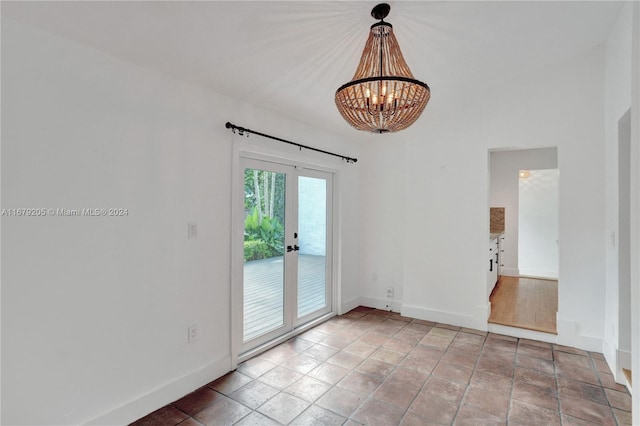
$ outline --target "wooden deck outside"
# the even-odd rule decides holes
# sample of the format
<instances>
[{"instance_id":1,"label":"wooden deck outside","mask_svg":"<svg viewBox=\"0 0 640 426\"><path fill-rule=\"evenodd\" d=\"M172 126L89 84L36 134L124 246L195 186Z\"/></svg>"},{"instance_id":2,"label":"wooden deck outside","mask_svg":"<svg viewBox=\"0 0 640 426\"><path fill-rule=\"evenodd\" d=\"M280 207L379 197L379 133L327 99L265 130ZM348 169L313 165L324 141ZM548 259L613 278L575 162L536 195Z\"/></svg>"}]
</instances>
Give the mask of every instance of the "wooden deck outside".
<instances>
[{"instance_id":1,"label":"wooden deck outside","mask_svg":"<svg viewBox=\"0 0 640 426\"><path fill-rule=\"evenodd\" d=\"M272 258L245 262L244 267L244 342L257 337L283 324L283 285L282 281L284 264L282 256ZM326 302L325 277L325 256L299 255L298 256L298 319L324 307Z\"/></svg>"}]
</instances>

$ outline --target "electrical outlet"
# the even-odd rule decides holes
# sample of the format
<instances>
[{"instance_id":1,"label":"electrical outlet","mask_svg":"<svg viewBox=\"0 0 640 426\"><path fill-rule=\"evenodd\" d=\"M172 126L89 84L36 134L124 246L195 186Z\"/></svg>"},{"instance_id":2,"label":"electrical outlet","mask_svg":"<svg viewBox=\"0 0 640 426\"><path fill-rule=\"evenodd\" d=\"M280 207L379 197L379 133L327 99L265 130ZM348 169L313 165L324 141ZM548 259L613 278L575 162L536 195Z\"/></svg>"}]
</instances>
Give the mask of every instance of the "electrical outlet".
<instances>
[{"instance_id":1,"label":"electrical outlet","mask_svg":"<svg viewBox=\"0 0 640 426\"><path fill-rule=\"evenodd\" d=\"M188 341L189 343L193 343L198 340L199 334L198 325L199 324L195 323L188 327Z\"/></svg>"},{"instance_id":2,"label":"electrical outlet","mask_svg":"<svg viewBox=\"0 0 640 426\"><path fill-rule=\"evenodd\" d=\"M389 287L388 289L387 287L387 298L392 299L393 299L394 293L394 289L393 287Z\"/></svg>"}]
</instances>

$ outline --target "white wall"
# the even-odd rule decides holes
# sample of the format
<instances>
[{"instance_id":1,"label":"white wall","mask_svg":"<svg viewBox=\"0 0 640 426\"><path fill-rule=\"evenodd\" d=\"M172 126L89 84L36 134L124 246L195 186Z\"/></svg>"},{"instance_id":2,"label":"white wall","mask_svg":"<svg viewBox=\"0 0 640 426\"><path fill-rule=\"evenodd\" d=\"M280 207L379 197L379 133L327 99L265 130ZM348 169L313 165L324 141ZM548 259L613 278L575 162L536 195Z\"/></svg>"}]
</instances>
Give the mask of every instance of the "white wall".
<instances>
[{"instance_id":1,"label":"white wall","mask_svg":"<svg viewBox=\"0 0 640 426\"><path fill-rule=\"evenodd\" d=\"M363 183L359 191L359 197L361 217L361 239L360 243L362 254L361 272L362 292L361 302L365 305L382 309L389 309L399 312L403 298L404 232L406 216L404 182L405 167L404 160L404 146L401 133L384 135L370 134L369 149L362 152L362 172L361 179ZM422 231L429 225L421 218L410 225ZM386 292L388 288L394 288L394 297L389 299Z\"/></svg>"},{"instance_id":2,"label":"white wall","mask_svg":"<svg viewBox=\"0 0 640 426\"><path fill-rule=\"evenodd\" d=\"M632 60L631 97L631 179L630 190L631 194L630 205L630 218L631 226L630 245L631 259L640 259L640 253L640 4L636 2L633 6L632 13L632 51L631 56ZM640 371L640 337L640 287L640 262L632 263L630 278L631 284L631 297L632 351L635 355L632 360L632 371ZM634 424L640 424L640 399L637 395L632 398L632 420Z\"/></svg>"},{"instance_id":3,"label":"white wall","mask_svg":"<svg viewBox=\"0 0 640 426\"><path fill-rule=\"evenodd\" d=\"M618 356L629 356L630 347L619 348L620 333L629 335L630 317L622 324L619 318L620 308L619 302L620 296L618 285L618 268L619 264L618 247L619 238L619 171L618 164L619 158L618 123L620 119L631 106L631 61L632 3L625 3L621 8L620 13L607 41L605 80L605 132L606 148L605 152L606 170L606 238L605 242L606 258L605 335L603 350L605 356L618 380L622 382L622 374L618 366Z\"/></svg>"},{"instance_id":4,"label":"white wall","mask_svg":"<svg viewBox=\"0 0 640 426\"><path fill-rule=\"evenodd\" d=\"M605 244L611 224L605 223L604 90L597 82L604 81L604 50L598 49L554 67L506 77L502 87L480 87L458 99L459 90L430 81L435 93L423 117L411 129L383 140L374 134L366 154L344 139L132 65L90 49L2 18L2 207L129 207L129 216L122 218L2 218L2 286L2 424L81 423L100 416L107 423L126 423L224 372L229 364L230 173L232 136L222 125L227 121L356 156L360 162L340 169L340 201L342 308L364 300L383 301L386 287L394 284L403 314L486 329L486 242L488 230L488 149L558 146L558 165L562 173L560 193L560 251L559 342L600 351L604 329ZM193 345L186 344L186 326L195 320L200 324L200 341ZM198 240L186 240L186 222L198 221ZM267 150L293 152L266 141ZM638 187L636 157L632 184ZM253 137L242 143L263 143ZM606 93L624 93L621 87Z\"/></svg>"},{"instance_id":5,"label":"white wall","mask_svg":"<svg viewBox=\"0 0 640 426\"><path fill-rule=\"evenodd\" d=\"M357 156L358 146L328 133L116 59L94 50L2 17L2 208L127 208L127 217L2 217L2 424L75 424L89 422L120 424L130 422L227 372L230 367L230 218L232 134L223 127L226 121ZM345 239L341 240L343 300L358 300L358 203L340 193L338 197L344 213L339 219ZM337 160L338 178L345 193L354 193L359 185L357 165L346 165ZM199 342L187 344L187 326L196 321L199 325ZM298 150L267 142L263 150L292 154ZM198 239L187 239L187 222L198 222ZM256 136L241 143L257 144L265 142Z\"/></svg>"},{"instance_id":6,"label":"white wall","mask_svg":"<svg viewBox=\"0 0 640 426\"><path fill-rule=\"evenodd\" d=\"M554 279L558 279L558 169L545 169L543 170L528 170L528 177L519 178L519 198L518 267L520 275Z\"/></svg>"},{"instance_id":7,"label":"white wall","mask_svg":"<svg viewBox=\"0 0 640 426\"><path fill-rule=\"evenodd\" d=\"M366 215L362 233L368 241L388 236L390 242L398 242L391 229L402 227L404 236L399 247L389 243L387 250L379 247L363 252L363 276L366 283L365 296L380 297L385 285L379 282L381 276L403 281L401 312L406 315L483 329L487 329L488 299L486 288L486 249L488 229L489 182L487 153L489 149L558 147L558 166L562 174L559 205L560 253L559 342L597 350L601 348L603 332L604 262L604 132L603 123L604 87L593 83L604 80L604 49L599 48L546 69L523 71L522 75L508 75L500 87L477 86L475 91L465 91L463 96L457 88L438 85L438 81L430 80L434 95L424 114L416 124L388 142L392 149L405 151L401 159L387 151L370 156L363 166L363 178L371 178L384 192L375 215ZM377 203L372 188L365 198L371 203ZM398 209L405 211L398 220ZM373 282L375 272L379 283ZM390 202L384 197L391 194Z\"/></svg>"},{"instance_id":8,"label":"white wall","mask_svg":"<svg viewBox=\"0 0 640 426\"><path fill-rule=\"evenodd\" d=\"M537 149L527 149L494 151L490 153L490 164L489 207L505 207L505 230L503 242L504 246L502 275L513 276L520 276L518 251L519 243L519 180L518 176L519 170L542 169L548 169L557 168L557 148L539 148Z\"/></svg>"}]
</instances>

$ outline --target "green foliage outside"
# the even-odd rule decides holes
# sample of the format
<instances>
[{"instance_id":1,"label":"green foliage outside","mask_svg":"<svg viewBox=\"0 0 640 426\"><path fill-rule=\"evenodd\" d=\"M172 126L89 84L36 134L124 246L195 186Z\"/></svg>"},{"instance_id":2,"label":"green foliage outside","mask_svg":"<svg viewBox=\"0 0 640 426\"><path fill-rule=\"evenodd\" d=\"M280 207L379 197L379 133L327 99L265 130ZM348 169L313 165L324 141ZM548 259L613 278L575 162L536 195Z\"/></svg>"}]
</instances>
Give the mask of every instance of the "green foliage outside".
<instances>
[{"instance_id":1,"label":"green foliage outside","mask_svg":"<svg viewBox=\"0 0 640 426\"><path fill-rule=\"evenodd\" d=\"M245 220L244 243L244 261L256 260L284 255L283 236L284 238L284 228L277 218L271 218L264 216L260 222L258 210L254 208L251 214L249 214Z\"/></svg>"},{"instance_id":2,"label":"green foliage outside","mask_svg":"<svg viewBox=\"0 0 640 426\"><path fill-rule=\"evenodd\" d=\"M250 212L245 220L244 243L244 261L249 261L280 256L284 254L284 221L285 175L281 173L246 168L244 174L245 210Z\"/></svg>"},{"instance_id":3,"label":"green foliage outside","mask_svg":"<svg viewBox=\"0 0 640 426\"><path fill-rule=\"evenodd\" d=\"M263 259L272 257L272 249L264 242L260 240L256 240L252 241L244 241L244 261L247 262L247 261Z\"/></svg>"},{"instance_id":4,"label":"green foliage outside","mask_svg":"<svg viewBox=\"0 0 640 426\"><path fill-rule=\"evenodd\" d=\"M281 173L272 172L247 168L244 172L244 185L245 199L244 206L246 211L251 211L255 208L259 208L259 215L278 219L280 223L284 223L285 185L285 175Z\"/></svg>"}]
</instances>

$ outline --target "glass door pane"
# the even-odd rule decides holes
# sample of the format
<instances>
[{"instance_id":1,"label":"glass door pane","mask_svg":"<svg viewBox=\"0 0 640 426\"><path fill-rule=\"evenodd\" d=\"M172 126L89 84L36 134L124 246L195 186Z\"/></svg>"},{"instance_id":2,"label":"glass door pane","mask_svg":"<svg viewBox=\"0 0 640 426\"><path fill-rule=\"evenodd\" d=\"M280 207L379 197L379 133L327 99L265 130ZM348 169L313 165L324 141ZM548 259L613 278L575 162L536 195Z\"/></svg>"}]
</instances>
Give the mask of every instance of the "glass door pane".
<instances>
[{"instance_id":1,"label":"glass door pane","mask_svg":"<svg viewBox=\"0 0 640 426\"><path fill-rule=\"evenodd\" d=\"M285 269L284 254L285 232L285 200L286 174L274 171L244 168L244 258L243 281L243 343L265 335L277 329L285 326Z\"/></svg>"},{"instance_id":2,"label":"glass door pane","mask_svg":"<svg viewBox=\"0 0 640 426\"><path fill-rule=\"evenodd\" d=\"M298 240L299 249L298 254L297 301L297 319L301 318L318 311L324 309L328 306L326 271L327 247L327 179L305 176L298 176Z\"/></svg>"},{"instance_id":3,"label":"glass door pane","mask_svg":"<svg viewBox=\"0 0 640 426\"><path fill-rule=\"evenodd\" d=\"M236 307L243 326L236 329L242 332L241 353L247 354L253 350L331 311L331 245L332 177L331 173L251 158L242 158L241 163L242 180L244 188L243 225L243 258L242 280L234 281L242 285L241 305Z\"/></svg>"}]
</instances>

